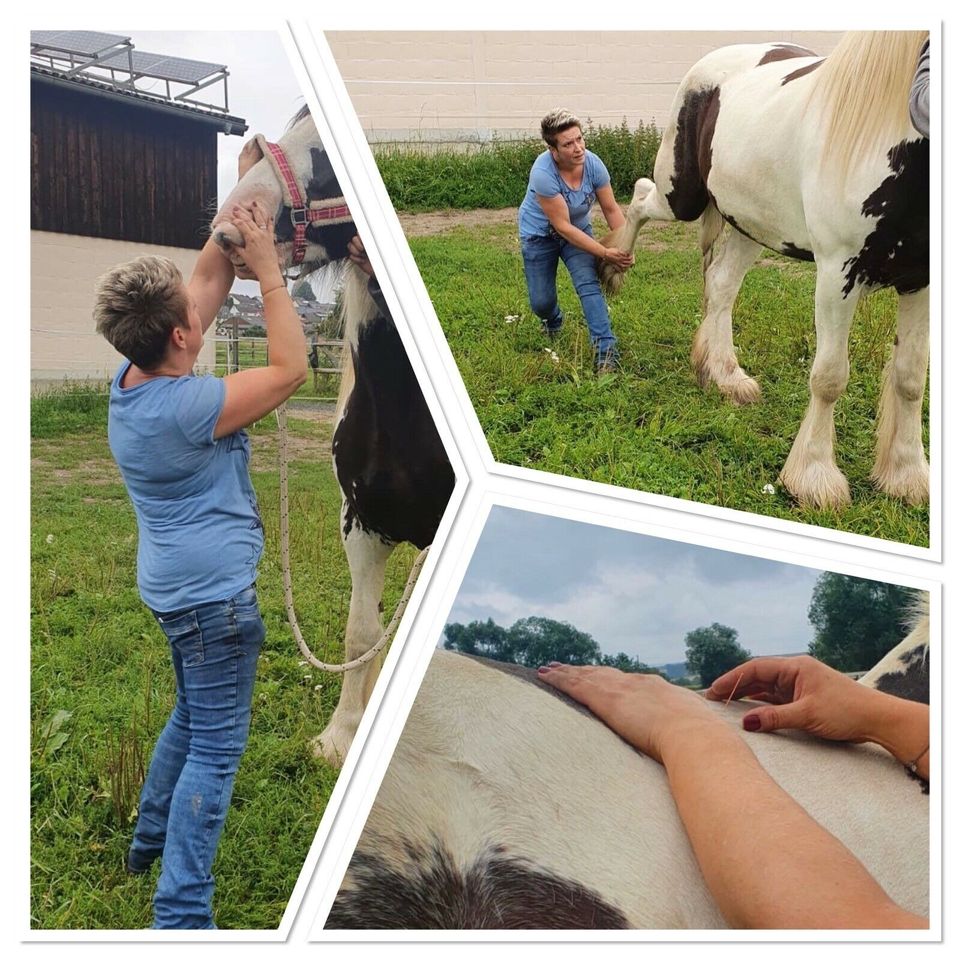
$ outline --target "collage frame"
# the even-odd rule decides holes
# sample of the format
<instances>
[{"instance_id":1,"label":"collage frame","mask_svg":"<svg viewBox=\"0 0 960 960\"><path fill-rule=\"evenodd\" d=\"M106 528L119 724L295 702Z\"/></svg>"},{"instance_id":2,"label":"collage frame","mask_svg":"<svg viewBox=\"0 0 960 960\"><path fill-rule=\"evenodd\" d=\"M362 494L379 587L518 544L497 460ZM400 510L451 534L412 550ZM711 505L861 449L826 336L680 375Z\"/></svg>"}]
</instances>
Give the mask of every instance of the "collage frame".
<instances>
[{"instance_id":1,"label":"collage frame","mask_svg":"<svg viewBox=\"0 0 960 960\"><path fill-rule=\"evenodd\" d=\"M360 232L373 239L366 248L392 312L401 319L396 325L456 474L456 484L436 538L358 730L356 744L347 757L277 931L219 931L208 939L186 931L21 931L20 942L130 941L161 942L284 942L288 945L369 942L620 942L707 941L720 943L780 940L874 942L937 942L943 938L944 805L943 758L943 636L946 630L944 478L949 463L944 438L943 236L931 236L932 318L930 355L941 360L930 365L930 543L922 548L580 480L495 462L366 141L324 31L312 20L292 20L278 31ZM414 699L447 616L491 508L503 506L770 559L892 582L930 591L933 635L941 640L931 648L932 688L938 692L931 706L931 779L942 786L930 795L930 929L926 931L779 931L775 938L765 931L533 931L526 937L515 931L379 931L325 931L322 927ZM931 114L940 117L940 25L931 25L932 76ZM932 208L942 208L942 154L931 154Z\"/></svg>"}]
</instances>

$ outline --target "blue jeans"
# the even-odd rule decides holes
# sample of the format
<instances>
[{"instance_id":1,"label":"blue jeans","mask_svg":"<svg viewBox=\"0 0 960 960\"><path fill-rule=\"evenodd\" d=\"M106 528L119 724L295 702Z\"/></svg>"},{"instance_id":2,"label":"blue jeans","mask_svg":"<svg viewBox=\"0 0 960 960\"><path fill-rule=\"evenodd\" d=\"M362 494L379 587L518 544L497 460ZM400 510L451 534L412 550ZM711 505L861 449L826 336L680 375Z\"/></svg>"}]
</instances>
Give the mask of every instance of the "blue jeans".
<instances>
[{"instance_id":1,"label":"blue jeans","mask_svg":"<svg viewBox=\"0 0 960 960\"><path fill-rule=\"evenodd\" d=\"M139 814L128 859L132 867L143 869L162 854L162 867L154 899L154 928L214 929L212 913L213 880L211 868L231 797L234 779L247 742L257 661L265 632L253 586L227 600L169 614L153 612L170 643L177 690L173 711L156 744L140 799Z\"/></svg>"},{"instance_id":2,"label":"blue jeans","mask_svg":"<svg viewBox=\"0 0 960 960\"><path fill-rule=\"evenodd\" d=\"M560 259L564 261L581 303L598 364L616 360L616 340L612 331L608 309L600 287L594 255L576 247L555 233L544 237L521 238L521 249L531 309L542 320L547 331L557 331L564 320L558 303L556 284L557 267ZM592 231L588 228L585 232L592 237Z\"/></svg>"}]
</instances>

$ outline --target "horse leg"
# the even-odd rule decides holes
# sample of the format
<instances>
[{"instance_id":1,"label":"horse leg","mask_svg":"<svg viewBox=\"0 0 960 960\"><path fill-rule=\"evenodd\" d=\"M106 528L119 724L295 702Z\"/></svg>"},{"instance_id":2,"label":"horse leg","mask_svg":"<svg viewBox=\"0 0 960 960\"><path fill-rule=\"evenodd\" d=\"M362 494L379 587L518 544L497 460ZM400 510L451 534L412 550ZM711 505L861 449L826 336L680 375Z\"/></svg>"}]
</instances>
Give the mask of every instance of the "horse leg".
<instances>
[{"instance_id":1,"label":"horse leg","mask_svg":"<svg viewBox=\"0 0 960 960\"><path fill-rule=\"evenodd\" d=\"M804 419L779 478L783 485L802 505L825 509L835 509L850 503L849 485L834 461L834 407L849 380L848 337L859 292L844 298L841 292L840 279L842 275L839 264L818 264L815 315L817 340L816 355L809 380L811 397Z\"/></svg>"},{"instance_id":2,"label":"horse leg","mask_svg":"<svg viewBox=\"0 0 960 960\"><path fill-rule=\"evenodd\" d=\"M343 539L352 581L351 597L345 637L345 657L347 661L357 658L375 644L383 632L379 609L384 583L386 563L395 545L383 542L380 535L361 530L355 521ZM326 728L312 741L315 755L322 755L331 765L340 766L351 744L379 673L383 657L382 653L368 663L344 673L339 701Z\"/></svg>"},{"instance_id":3,"label":"horse leg","mask_svg":"<svg viewBox=\"0 0 960 960\"><path fill-rule=\"evenodd\" d=\"M601 238L600 243L606 247L614 247L626 251L633 251L640 229L649 219L670 220L676 219L653 181L647 178L636 180L632 199L625 215L625 223ZM601 259L598 263L598 273L603 291L609 295L617 293L623 282L625 270Z\"/></svg>"},{"instance_id":4,"label":"horse leg","mask_svg":"<svg viewBox=\"0 0 960 960\"><path fill-rule=\"evenodd\" d=\"M900 295L897 333L892 357L886 366L880 404L875 465L870 477L882 491L915 504L926 502L929 496L929 467L923 450L921 414L929 354L929 288L916 293Z\"/></svg>"},{"instance_id":5,"label":"horse leg","mask_svg":"<svg viewBox=\"0 0 960 960\"><path fill-rule=\"evenodd\" d=\"M704 256L704 317L694 339L690 358L699 383L704 389L713 381L724 397L739 405L752 403L760 398L760 386L739 365L733 340L732 309L744 277L761 249L761 245L733 229L717 249L714 216L704 220L702 248Z\"/></svg>"}]
</instances>

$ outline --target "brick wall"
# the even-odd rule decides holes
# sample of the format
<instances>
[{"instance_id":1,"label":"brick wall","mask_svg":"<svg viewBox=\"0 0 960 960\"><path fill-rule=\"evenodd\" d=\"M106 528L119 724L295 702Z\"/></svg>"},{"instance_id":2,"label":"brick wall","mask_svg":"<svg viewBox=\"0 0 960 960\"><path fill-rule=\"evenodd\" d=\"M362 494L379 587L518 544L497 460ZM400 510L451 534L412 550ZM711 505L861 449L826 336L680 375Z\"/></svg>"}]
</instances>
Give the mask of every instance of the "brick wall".
<instances>
[{"instance_id":1,"label":"brick wall","mask_svg":"<svg viewBox=\"0 0 960 960\"><path fill-rule=\"evenodd\" d=\"M418 139L429 142L449 140L484 141L492 137L539 136L539 119L554 106L563 105L574 111L585 122L617 126L625 117L632 127L640 120L663 127L678 83L692 64L710 50L732 43L778 41L797 43L826 55L842 36L837 32L783 31L749 32L588 32L569 33L493 32L328 32L326 36L369 142Z\"/></svg>"}]
</instances>

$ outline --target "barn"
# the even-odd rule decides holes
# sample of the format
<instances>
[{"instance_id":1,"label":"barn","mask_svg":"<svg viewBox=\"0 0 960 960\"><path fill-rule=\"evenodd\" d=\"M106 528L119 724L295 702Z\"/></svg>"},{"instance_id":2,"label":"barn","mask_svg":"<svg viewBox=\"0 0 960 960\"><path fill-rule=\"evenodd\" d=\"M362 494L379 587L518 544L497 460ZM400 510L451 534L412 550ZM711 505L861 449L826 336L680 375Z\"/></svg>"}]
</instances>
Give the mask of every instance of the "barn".
<instances>
[{"instance_id":1,"label":"barn","mask_svg":"<svg viewBox=\"0 0 960 960\"><path fill-rule=\"evenodd\" d=\"M33 384L83 379L109 379L117 367L119 355L95 333L91 317L94 279L117 263L146 252L169 256L188 277L217 203L217 135L244 135L247 123L228 111L227 66L140 51L127 36L86 31L32 31L31 36L31 369ZM211 368L215 357L212 339L204 348L197 366Z\"/></svg>"}]
</instances>

